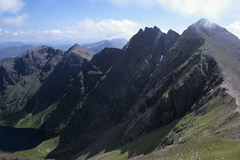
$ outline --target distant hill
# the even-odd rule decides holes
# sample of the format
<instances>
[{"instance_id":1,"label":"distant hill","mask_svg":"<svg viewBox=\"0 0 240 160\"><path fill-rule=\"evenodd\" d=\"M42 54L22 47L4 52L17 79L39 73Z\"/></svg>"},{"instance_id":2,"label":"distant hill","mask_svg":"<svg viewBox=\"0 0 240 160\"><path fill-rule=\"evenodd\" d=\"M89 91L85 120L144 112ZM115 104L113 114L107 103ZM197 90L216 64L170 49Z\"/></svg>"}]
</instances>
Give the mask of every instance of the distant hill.
<instances>
[{"instance_id":1,"label":"distant hill","mask_svg":"<svg viewBox=\"0 0 240 160\"><path fill-rule=\"evenodd\" d=\"M6 58L11 57L15 57L26 51L31 48L35 46L33 45L21 42L6 42L4 43L0 43L0 60ZM127 40L123 38L120 39L106 40L99 41L99 42L84 44L80 46L82 46L88 48L88 49L97 53L104 49L105 48L115 48L122 49L123 47L127 42ZM54 47L61 50L66 51L73 46L71 45L73 44L62 44L58 45L55 45Z\"/></svg>"},{"instance_id":2,"label":"distant hill","mask_svg":"<svg viewBox=\"0 0 240 160\"><path fill-rule=\"evenodd\" d=\"M8 57L14 57L19 55L24 52L33 47L33 45L27 44L20 42L8 42L4 43L1 43L0 46L0 60Z\"/></svg>"},{"instance_id":3,"label":"distant hill","mask_svg":"<svg viewBox=\"0 0 240 160\"><path fill-rule=\"evenodd\" d=\"M3 42L5 43L0 43L0 46L9 47L13 47L27 45L25 43L21 42Z\"/></svg>"},{"instance_id":4,"label":"distant hill","mask_svg":"<svg viewBox=\"0 0 240 160\"><path fill-rule=\"evenodd\" d=\"M127 42L127 40L123 38L119 39L107 40L105 40L94 43L85 44L81 45L97 53L101 51L105 48L115 48L122 49L123 47Z\"/></svg>"},{"instance_id":5,"label":"distant hill","mask_svg":"<svg viewBox=\"0 0 240 160\"><path fill-rule=\"evenodd\" d=\"M113 48L122 49L127 42L127 40L123 38L118 38L120 39L104 40L92 43L89 43L81 45L82 46L83 46L97 53L99 53L101 51L105 48ZM63 44L54 46L56 48L61 50L66 51L71 47L73 46L70 44Z\"/></svg>"}]
</instances>

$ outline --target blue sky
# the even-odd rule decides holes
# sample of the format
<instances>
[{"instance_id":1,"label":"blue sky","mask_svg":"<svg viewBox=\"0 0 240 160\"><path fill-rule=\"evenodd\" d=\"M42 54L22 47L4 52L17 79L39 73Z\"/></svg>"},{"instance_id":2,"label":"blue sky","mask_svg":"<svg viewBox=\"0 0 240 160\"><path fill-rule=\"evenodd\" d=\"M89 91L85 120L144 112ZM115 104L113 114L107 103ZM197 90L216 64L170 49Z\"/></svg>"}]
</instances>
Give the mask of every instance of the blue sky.
<instances>
[{"instance_id":1,"label":"blue sky","mask_svg":"<svg viewBox=\"0 0 240 160\"><path fill-rule=\"evenodd\" d=\"M162 31L167 32L170 28L180 33L191 24L204 17L226 28L239 37L240 37L240 11L239 13L240 4L240 0L0 0L0 42L18 41L40 43L44 42L61 43L72 43L76 42L81 43L105 39L124 38L128 39L140 29L140 28L158 26Z\"/></svg>"}]
</instances>

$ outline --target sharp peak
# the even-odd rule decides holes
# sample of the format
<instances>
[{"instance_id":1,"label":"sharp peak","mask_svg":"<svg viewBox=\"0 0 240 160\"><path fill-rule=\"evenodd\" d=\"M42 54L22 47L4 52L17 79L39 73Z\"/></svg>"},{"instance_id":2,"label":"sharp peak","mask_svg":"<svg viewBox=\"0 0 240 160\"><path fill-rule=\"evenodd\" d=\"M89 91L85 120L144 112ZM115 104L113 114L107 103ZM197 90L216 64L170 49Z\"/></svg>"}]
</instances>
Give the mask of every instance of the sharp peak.
<instances>
[{"instance_id":1,"label":"sharp peak","mask_svg":"<svg viewBox=\"0 0 240 160\"><path fill-rule=\"evenodd\" d=\"M178 34L177 32L171 29L169 29L167 33L168 34L173 34L171 33Z\"/></svg>"},{"instance_id":2,"label":"sharp peak","mask_svg":"<svg viewBox=\"0 0 240 160\"><path fill-rule=\"evenodd\" d=\"M76 43L70 48L78 47L82 47L77 43Z\"/></svg>"},{"instance_id":3,"label":"sharp peak","mask_svg":"<svg viewBox=\"0 0 240 160\"><path fill-rule=\"evenodd\" d=\"M67 52L71 51L72 50L76 49L85 48L81 46L77 43L75 44L71 47L69 49Z\"/></svg>"},{"instance_id":4,"label":"sharp peak","mask_svg":"<svg viewBox=\"0 0 240 160\"><path fill-rule=\"evenodd\" d=\"M71 48L70 47L68 51L65 52L68 54L72 53L76 54L80 54L80 52L85 51L93 52L91 51L85 47L84 46L80 46L80 45L76 43L77 44L74 44Z\"/></svg>"},{"instance_id":5,"label":"sharp peak","mask_svg":"<svg viewBox=\"0 0 240 160\"><path fill-rule=\"evenodd\" d=\"M152 27L145 27L143 31L142 27L138 32L139 33L148 32L151 31L149 32L153 31L160 32L163 32L160 30L161 29L156 26Z\"/></svg>"},{"instance_id":6,"label":"sharp peak","mask_svg":"<svg viewBox=\"0 0 240 160\"><path fill-rule=\"evenodd\" d=\"M209 22L211 21L206 18L202 18L197 21L198 22Z\"/></svg>"},{"instance_id":7,"label":"sharp peak","mask_svg":"<svg viewBox=\"0 0 240 160\"><path fill-rule=\"evenodd\" d=\"M144 31L160 31L161 32L160 28L159 28L156 26L152 27L145 27Z\"/></svg>"},{"instance_id":8,"label":"sharp peak","mask_svg":"<svg viewBox=\"0 0 240 160\"><path fill-rule=\"evenodd\" d=\"M201 18L201 19L197 21L197 22L192 25L197 26L198 26L206 28L215 29L217 27L221 27L216 24L212 22L206 18Z\"/></svg>"}]
</instances>

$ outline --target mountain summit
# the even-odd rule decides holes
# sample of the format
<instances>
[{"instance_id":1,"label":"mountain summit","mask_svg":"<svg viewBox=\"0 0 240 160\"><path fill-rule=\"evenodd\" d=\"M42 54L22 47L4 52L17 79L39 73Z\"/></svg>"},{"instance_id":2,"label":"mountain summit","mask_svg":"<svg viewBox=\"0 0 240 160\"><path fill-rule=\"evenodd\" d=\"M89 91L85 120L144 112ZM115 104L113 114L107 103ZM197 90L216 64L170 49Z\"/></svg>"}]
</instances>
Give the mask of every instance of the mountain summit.
<instances>
[{"instance_id":1,"label":"mountain summit","mask_svg":"<svg viewBox=\"0 0 240 160\"><path fill-rule=\"evenodd\" d=\"M204 52L203 53L208 55L214 58L217 62L221 70L224 77L224 81L223 86L227 88L229 94L236 98L238 106L240 107L240 85L237 84L240 80L240 75L235 73L240 73L240 68L238 67L237 66L239 62L240 58L240 42L238 38L224 28L207 20L208 19L201 19L196 23L189 27L190 28L195 28L196 31L198 35L196 36L201 36L205 41L204 45L202 47Z\"/></svg>"},{"instance_id":2,"label":"mountain summit","mask_svg":"<svg viewBox=\"0 0 240 160\"><path fill-rule=\"evenodd\" d=\"M198 159L238 159L240 146L240 111L239 107L240 91L240 40L224 28L205 19L201 19L187 28L181 35L171 29L165 34L157 27L141 29L136 33L122 49L106 48L97 54L76 44L65 53L46 46L29 50L20 56L12 59L1 61L0 71L1 107L0 117L1 123L21 127L32 127L39 128L44 131L48 140L28 153L40 155L38 159L48 158L53 159L135 159L190 159L194 156Z\"/></svg>"},{"instance_id":3,"label":"mountain summit","mask_svg":"<svg viewBox=\"0 0 240 160\"><path fill-rule=\"evenodd\" d=\"M85 59L90 60L95 53L96 52L91 51L84 47L82 47L78 44L76 44L72 46L67 52L68 56L69 55L73 54L81 56L83 58L87 58Z\"/></svg>"},{"instance_id":4,"label":"mountain summit","mask_svg":"<svg viewBox=\"0 0 240 160\"><path fill-rule=\"evenodd\" d=\"M208 28L214 29L215 28L218 26L217 24L213 23L207 19L205 18L203 18L201 19L194 24L194 25L203 27Z\"/></svg>"}]
</instances>

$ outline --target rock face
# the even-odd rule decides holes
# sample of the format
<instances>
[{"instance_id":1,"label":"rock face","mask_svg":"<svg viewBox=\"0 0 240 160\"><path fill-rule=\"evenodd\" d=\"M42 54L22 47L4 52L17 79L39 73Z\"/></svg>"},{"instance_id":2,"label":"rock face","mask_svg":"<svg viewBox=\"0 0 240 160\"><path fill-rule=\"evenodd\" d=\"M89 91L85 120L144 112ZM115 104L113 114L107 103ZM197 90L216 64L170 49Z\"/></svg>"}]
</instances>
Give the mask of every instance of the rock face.
<instances>
[{"instance_id":1,"label":"rock face","mask_svg":"<svg viewBox=\"0 0 240 160\"><path fill-rule=\"evenodd\" d=\"M156 85L145 94L148 95L140 99L135 103L133 111L131 114L132 119L125 133L124 141L130 141L132 133L137 131L140 133L147 132L155 128L168 124L174 120L174 119L182 117L186 112L190 110L194 103L202 96L213 88L221 84L222 80L218 66L216 62L213 58L208 56L202 55L197 55L191 63L195 63L190 70L186 70L186 68L177 71L171 75L169 75L169 79L173 78L177 78L177 82L172 79L174 83L164 82ZM187 75L183 75L184 71Z\"/></svg>"},{"instance_id":2,"label":"rock face","mask_svg":"<svg viewBox=\"0 0 240 160\"><path fill-rule=\"evenodd\" d=\"M76 154L75 159L87 153L97 153L108 148L116 147L105 140L113 131L117 132L117 143L122 145L134 141L138 137L182 118L186 113L193 112L197 114L205 112L206 104L220 96L223 100L230 95L238 100L240 94L238 85L240 73L240 40L225 29L202 18L201 20L190 26L180 35L174 31L170 30L165 34L157 27L141 29L130 40L123 49L106 48L96 55L92 52L76 44L65 53L46 46L30 50L19 57L1 62L0 73L4 76L0 76L1 93L7 95L7 87L12 86L17 86L22 79L34 74L38 81L38 86L23 106L23 111L31 116L42 115L40 127L45 130L49 137L60 136L59 146L53 152L49 154L48 158L64 159ZM169 137L164 139L163 144L173 144ZM177 132L178 128L172 129ZM31 84L32 80L26 84Z\"/></svg>"},{"instance_id":3,"label":"rock face","mask_svg":"<svg viewBox=\"0 0 240 160\"><path fill-rule=\"evenodd\" d=\"M81 88L83 87L83 85L80 81L80 84L76 84L76 83L73 79L78 78L76 77L81 77L81 73L82 69L86 67L88 60L92 58L92 57L95 53L77 44L76 44L68 50L64 55L61 60L55 67L53 71L48 75L46 80L42 86L39 89L32 99L30 99L26 107L25 106L25 111L35 113L40 112L47 108L52 104L56 103L63 98L64 95L68 92L69 86L74 85L72 86L76 87L75 84ZM82 93L80 89L80 94Z\"/></svg>"},{"instance_id":4,"label":"rock face","mask_svg":"<svg viewBox=\"0 0 240 160\"><path fill-rule=\"evenodd\" d=\"M18 57L16 57L14 67L13 67L18 74L23 76L32 74L35 72L36 72L45 66L54 56L58 55L58 51L53 48L45 46L41 46L39 47L35 47L31 49L30 49L25 53L22 55ZM60 58L57 57L59 60Z\"/></svg>"},{"instance_id":5,"label":"rock face","mask_svg":"<svg viewBox=\"0 0 240 160\"><path fill-rule=\"evenodd\" d=\"M197 22L189 27L190 30L190 28L195 29L198 33L200 35L204 38L206 42L204 46L204 54L207 54L211 56L216 60L220 67L224 78L223 88L224 86L227 90L228 94L236 98L237 103L239 107L238 108L239 110L240 106L240 88L239 84L240 78L240 74L239 76L240 70L239 66L240 62L240 42L238 38L234 35L226 30L226 29L219 26L218 25L211 22L206 19L202 19Z\"/></svg>"},{"instance_id":6,"label":"rock face","mask_svg":"<svg viewBox=\"0 0 240 160\"><path fill-rule=\"evenodd\" d=\"M22 100L33 94L37 90L40 85L41 81L45 79L49 73L53 71L54 68L58 63L61 59L64 53L62 51L46 46L38 46L40 47L35 47L29 50L17 57L8 59L1 60L0 71L0 79L1 103L1 108L5 108L17 106L21 105L25 100Z\"/></svg>"},{"instance_id":7,"label":"rock face","mask_svg":"<svg viewBox=\"0 0 240 160\"><path fill-rule=\"evenodd\" d=\"M49 118L43 125L42 127L46 129L51 136L57 133L61 133L64 128L59 129L58 125L66 126L71 119L66 117L72 117L73 112L76 112L77 109L81 108L82 102L86 100L88 96L88 94L92 94L97 84L101 82L106 75L111 69L111 67L116 60L119 56L121 51L120 49L106 49L95 55L94 55L91 61L87 64L80 67L78 72L76 72L75 79L70 78L68 83L63 83L69 85L63 87L68 89L61 93L65 95L59 100L61 100L57 107L56 112L53 113ZM94 104L93 99L88 102ZM79 118L90 118L92 117L76 117ZM84 121L83 123L81 127L84 127ZM92 112L96 112L93 109ZM62 74L62 70L60 70Z\"/></svg>"}]
</instances>

